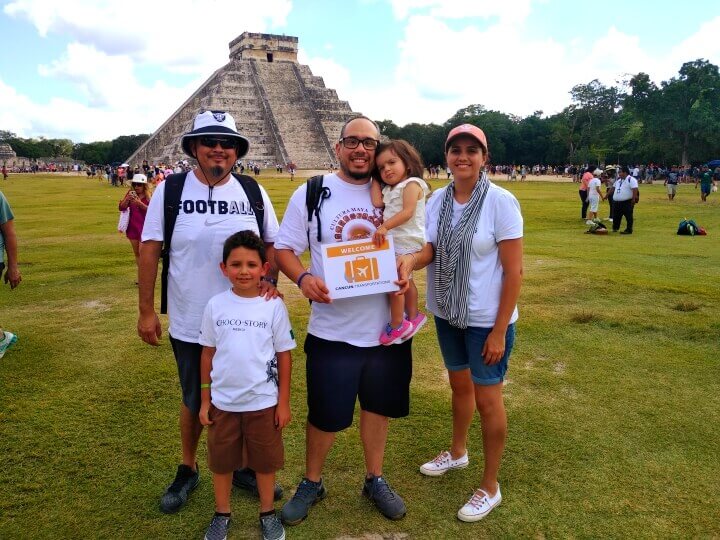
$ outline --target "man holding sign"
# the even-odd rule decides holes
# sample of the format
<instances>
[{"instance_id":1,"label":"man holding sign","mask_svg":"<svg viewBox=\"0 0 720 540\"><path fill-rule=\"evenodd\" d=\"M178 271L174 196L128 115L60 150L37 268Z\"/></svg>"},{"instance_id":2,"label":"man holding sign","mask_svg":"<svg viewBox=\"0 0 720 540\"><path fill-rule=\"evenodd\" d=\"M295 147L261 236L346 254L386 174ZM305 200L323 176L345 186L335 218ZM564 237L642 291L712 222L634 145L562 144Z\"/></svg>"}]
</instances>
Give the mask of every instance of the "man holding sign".
<instances>
[{"instance_id":1,"label":"man holding sign","mask_svg":"<svg viewBox=\"0 0 720 540\"><path fill-rule=\"evenodd\" d=\"M282 520L292 526L305 519L311 506L327 495L322 476L323 465L337 433L352 425L356 399L361 400L360 433L364 450L366 470L363 494L373 502L381 513L391 519L401 519L406 513L405 503L383 478L382 469L389 419L407 416L409 412L409 386L412 368L411 341L392 347L379 346L378 338L388 319L389 305L386 294L377 294L382 290L363 286L365 277L371 275L383 282L383 264L373 264L371 259L394 258L391 246L375 250L371 238L382 220L380 211L374 208L370 193L372 172L380 130L371 119L359 116L343 125L335 150L340 166L340 171L323 176L324 199L316 218L309 220L306 200L307 184L300 187L291 197L275 243L277 263L282 272L297 284L304 296L312 301L307 337L304 348L307 356L306 371L309 410L306 428L306 473L292 499L282 509ZM311 258L310 268L306 270L298 257L309 249ZM339 254L338 246L347 252L346 260L339 256L333 265L326 262Z\"/></svg>"}]
</instances>

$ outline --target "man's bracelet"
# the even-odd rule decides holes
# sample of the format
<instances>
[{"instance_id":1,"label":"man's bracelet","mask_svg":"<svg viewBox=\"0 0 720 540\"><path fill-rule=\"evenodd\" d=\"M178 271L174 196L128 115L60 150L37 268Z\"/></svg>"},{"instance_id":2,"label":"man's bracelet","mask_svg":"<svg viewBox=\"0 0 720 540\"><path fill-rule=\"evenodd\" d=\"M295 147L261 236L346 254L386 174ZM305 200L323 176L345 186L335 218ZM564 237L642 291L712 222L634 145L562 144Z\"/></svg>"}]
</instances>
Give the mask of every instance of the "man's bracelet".
<instances>
[{"instance_id":1,"label":"man's bracelet","mask_svg":"<svg viewBox=\"0 0 720 540\"><path fill-rule=\"evenodd\" d=\"M211 383L201 383L200 386L201 389L210 389L211 387Z\"/></svg>"},{"instance_id":2,"label":"man's bracelet","mask_svg":"<svg viewBox=\"0 0 720 540\"><path fill-rule=\"evenodd\" d=\"M296 283L299 289L300 287L301 289L301 283L304 278L308 276L312 276L312 274L311 273L306 271L307 272L303 272L298 278Z\"/></svg>"}]
</instances>

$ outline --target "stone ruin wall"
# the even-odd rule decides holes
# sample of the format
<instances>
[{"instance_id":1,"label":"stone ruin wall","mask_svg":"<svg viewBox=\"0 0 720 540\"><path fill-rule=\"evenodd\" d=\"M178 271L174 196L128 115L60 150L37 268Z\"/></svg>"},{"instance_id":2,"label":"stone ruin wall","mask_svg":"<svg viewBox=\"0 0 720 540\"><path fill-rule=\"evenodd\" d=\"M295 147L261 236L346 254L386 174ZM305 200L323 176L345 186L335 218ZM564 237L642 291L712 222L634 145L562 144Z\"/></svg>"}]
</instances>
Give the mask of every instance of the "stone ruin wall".
<instances>
[{"instance_id":1,"label":"stone ruin wall","mask_svg":"<svg viewBox=\"0 0 720 540\"><path fill-rule=\"evenodd\" d=\"M239 132L250 141L250 150L242 160L286 164L293 161L298 168L321 168L326 164L335 161L334 148L341 127L346 120L356 115L346 101L341 101L334 90L326 88L322 78L313 75L309 67L297 63L297 37L244 33L230 43L230 61L216 72L126 161L132 165L139 164L145 159L152 163L173 163L188 157L183 154L180 144L181 135L191 130L194 117L203 110L227 110L235 118Z\"/></svg>"}]
</instances>

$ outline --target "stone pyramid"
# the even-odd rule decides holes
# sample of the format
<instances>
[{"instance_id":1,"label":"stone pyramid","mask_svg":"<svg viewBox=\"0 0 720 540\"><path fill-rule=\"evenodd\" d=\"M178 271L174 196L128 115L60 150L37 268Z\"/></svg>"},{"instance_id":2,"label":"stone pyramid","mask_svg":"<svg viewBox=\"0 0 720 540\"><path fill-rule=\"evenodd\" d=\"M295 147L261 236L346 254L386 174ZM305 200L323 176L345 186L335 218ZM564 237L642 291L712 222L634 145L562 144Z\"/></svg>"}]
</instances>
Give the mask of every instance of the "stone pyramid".
<instances>
[{"instance_id":1,"label":"stone pyramid","mask_svg":"<svg viewBox=\"0 0 720 540\"><path fill-rule=\"evenodd\" d=\"M181 135L191 130L194 117L200 112L207 110L224 110L230 112L236 120L238 131L250 141L250 149L244 161L268 162L273 167L277 164L295 163L298 168L321 168L326 164L335 162L334 148L342 123L355 115L347 102L339 99L335 90L326 88L322 78L313 75L309 67L297 62L298 37L245 32L230 43L230 61L216 72L168 119L153 134L127 161L130 165L140 164L144 159L151 163L173 163L187 158L180 147Z\"/></svg>"}]
</instances>

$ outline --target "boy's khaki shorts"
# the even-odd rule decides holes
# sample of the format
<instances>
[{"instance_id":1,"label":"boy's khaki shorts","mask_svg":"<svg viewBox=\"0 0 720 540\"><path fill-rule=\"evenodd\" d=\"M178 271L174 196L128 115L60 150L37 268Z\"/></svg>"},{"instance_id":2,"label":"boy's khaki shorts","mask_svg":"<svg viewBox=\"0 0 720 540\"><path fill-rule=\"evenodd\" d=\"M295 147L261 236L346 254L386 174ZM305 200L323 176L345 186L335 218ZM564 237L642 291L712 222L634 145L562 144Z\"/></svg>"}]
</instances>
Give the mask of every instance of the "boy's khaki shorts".
<instances>
[{"instance_id":1,"label":"boy's khaki shorts","mask_svg":"<svg viewBox=\"0 0 720 540\"><path fill-rule=\"evenodd\" d=\"M214 423L208 427L208 467L213 473L226 474L242 467L248 467L259 473L272 473L284 467L284 451L281 430L276 430L274 420L275 406L258 411L238 412L223 411L211 405L209 412L210 420Z\"/></svg>"}]
</instances>

